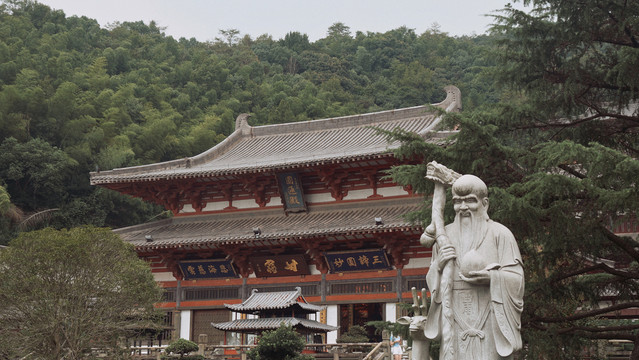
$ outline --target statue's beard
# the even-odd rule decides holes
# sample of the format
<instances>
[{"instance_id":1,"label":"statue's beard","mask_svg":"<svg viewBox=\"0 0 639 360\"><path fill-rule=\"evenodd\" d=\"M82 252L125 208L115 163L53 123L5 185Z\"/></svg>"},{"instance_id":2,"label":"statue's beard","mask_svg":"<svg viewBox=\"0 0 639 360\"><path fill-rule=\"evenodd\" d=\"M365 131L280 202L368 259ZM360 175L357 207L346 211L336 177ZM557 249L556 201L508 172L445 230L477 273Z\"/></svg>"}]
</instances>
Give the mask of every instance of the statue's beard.
<instances>
[{"instance_id":1,"label":"statue's beard","mask_svg":"<svg viewBox=\"0 0 639 360\"><path fill-rule=\"evenodd\" d=\"M472 249L476 249L479 245L484 234L484 227L488 217L485 211L478 211L474 212L468 212L469 216L462 216L458 212L455 219L455 223L459 224L459 232L460 236L459 251L462 252L458 255L463 255Z\"/></svg>"}]
</instances>

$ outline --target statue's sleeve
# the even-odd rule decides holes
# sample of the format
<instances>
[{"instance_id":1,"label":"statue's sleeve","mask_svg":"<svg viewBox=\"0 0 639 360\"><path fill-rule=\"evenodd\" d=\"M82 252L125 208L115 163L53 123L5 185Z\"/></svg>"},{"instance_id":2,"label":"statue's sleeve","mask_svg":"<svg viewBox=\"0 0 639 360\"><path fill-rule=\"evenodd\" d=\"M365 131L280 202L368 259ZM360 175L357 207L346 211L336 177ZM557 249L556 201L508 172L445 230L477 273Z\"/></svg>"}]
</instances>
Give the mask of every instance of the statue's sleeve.
<instances>
[{"instance_id":1,"label":"statue's sleeve","mask_svg":"<svg viewBox=\"0 0 639 360\"><path fill-rule=\"evenodd\" d=\"M503 358L522 348L521 331L521 314L523 310L524 278L521 256L516 242L511 232L504 227L496 237L498 249L500 256L501 269L491 271L490 288L494 320L493 324L497 351Z\"/></svg>"}]
</instances>

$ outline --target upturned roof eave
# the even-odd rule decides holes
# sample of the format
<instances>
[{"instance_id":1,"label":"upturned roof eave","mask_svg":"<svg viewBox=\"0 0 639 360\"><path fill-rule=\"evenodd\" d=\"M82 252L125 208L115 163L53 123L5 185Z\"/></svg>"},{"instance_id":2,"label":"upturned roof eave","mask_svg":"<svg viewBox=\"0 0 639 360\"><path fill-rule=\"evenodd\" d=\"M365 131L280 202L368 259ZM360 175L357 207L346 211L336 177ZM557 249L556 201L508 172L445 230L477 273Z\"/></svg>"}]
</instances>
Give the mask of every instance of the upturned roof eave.
<instances>
[{"instance_id":1,"label":"upturned roof eave","mask_svg":"<svg viewBox=\"0 0 639 360\"><path fill-rule=\"evenodd\" d=\"M320 323L312 320L287 317L285 318L270 318L248 319L241 319L220 323L211 323L212 326L217 329L223 331L246 332L258 332L278 328L282 322L295 328L300 327L309 330L319 332L326 332L338 330L338 327Z\"/></svg>"},{"instance_id":2,"label":"upturned roof eave","mask_svg":"<svg viewBox=\"0 0 639 360\"><path fill-rule=\"evenodd\" d=\"M221 142L203 153L187 158L158 163L90 173L90 184L95 185L104 185L111 184L197 177L206 176L219 176L286 169L323 163L328 161L337 162L346 161L359 157L373 156L390 153L388 148L378 148L367 154L330 154L328 158L308 159L298 161L269 164L250 165L241 167L233 167L230 163L213 169L194 170L214 160L232 149L244 139L283 133L297 133L312 132L320 130L370 126L404 118L413 118L419 112L423 115L434 116L435 120L417 132L423 136L427 132L432 131L440 118L436 111L428 110L435 107L447 112L461 110L461 95L459 89L453 86L445 87L447 94L446 99L438 104L424 105L365 114L361 114L293 123L288 123L253 127L247 124L248 114L242 114L237 118L235 131Z\"/></svg>"},{"instance_id":3,"label":"upturned roof eave","mask_svg":"<svg viewBox=\"0 0 639 360\"><path fill-rule=\"evenodd\" d=\"M253 314L256 312L265 312L281 310L295 308L296 313L312 314L317 312L323 310L323 307L319 306L306 307L302 306L298 303L293 304L288 304L268 307L260 306L247 307L235 306L231 305L241 305L239 304L225 304L226 308L234 312L246 314Z\"/></svg>"},{"instance_id":4,"label":"upturned roof eave","mask_svg":"<svg viewBox=\"0 0 639 360\"><path fill-rule=\"evenodd\" d=\"M385 157L392 156L392 151L398 146L389 146L383 150L366 153L356 154L344 154L343 156L319 157L298 161L292 161L273 164L258 164L250 166L209 169L195 169L192 171L185 171L189 168L177 168L170 170L164 170L164 172L159 174L137 173L126 176L119 176L108 171L102 172L91 172L91 185L100 185L137 182L145 182L161 180L183 179L207 177L214 177L280 171L312 166L321 166L329 163L338 164L356 160L366 160Z\"/></svg>"},{"instance_id":5,"label":"upturned roof eave","mask_svg":"<svg viewBox=\"0 0 639 360\"><path fill-rule=\"evenodd\" d=\"M343 228L324 230L289 233L277 233L260 235L259 241L263 241L294 238L298 239L311 238L319 236L328 236L347 233L350 234L360 234L386 232L414 230L419 231L423 230L421 225L413 224L407 222L402 224L368 226L364 227ZM134 245L135 250L139 252L172 249L190 247L202 248L211 246L232 245L238 245L256 241L255 236L245 235L247 236L241 236L213 239L205 239L199 238L190 240L184 239L178 243L164 244L144 244Z\"/></svg>"}]
</instances>

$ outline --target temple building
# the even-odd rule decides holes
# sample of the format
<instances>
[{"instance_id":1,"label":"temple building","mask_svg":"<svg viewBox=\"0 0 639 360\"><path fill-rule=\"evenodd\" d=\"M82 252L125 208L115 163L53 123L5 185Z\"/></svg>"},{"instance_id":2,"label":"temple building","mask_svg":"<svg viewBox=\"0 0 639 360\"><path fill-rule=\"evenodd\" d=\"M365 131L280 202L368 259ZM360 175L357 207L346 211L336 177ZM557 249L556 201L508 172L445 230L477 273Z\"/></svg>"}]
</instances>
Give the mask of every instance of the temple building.
<instances>
[{"instance_id":1,"label":"temple building","mask_svg":"<svg viewBox=\"0 0 639 360\"><path fill-rule=\"evenodd\" d=\"M165 291L164 302L160 305L172 320L175 338L197 339L199 334L208 334L209 344L225 343L224 333L210 324L231 322L244 315L228 310L224 304L241 304L256 290L260 293L291 291L299 287L305 300L323 307L315 315L317 321L340 330L328 332L325 342L332 343L352 326L375 320L395 321L402 311L398 303L411 301L411 287L423 288L432 252L418 243L423 227L405 220L404 215L421 207L422 197L386 178L384 171L395 165L406 163L394 157L392 151L399 143L387 141L375 128L390 130L398 128L417 134L432 142L441 142L449 133L437 131L441 110L452 112L461 110L461 97L458 88L448 86L446 99L440 103L379 112L301 122L250 127L247 114L238 115L234 133L208 151L193 157L160 163L91 173L91 183L162 205L174 213L172 218L115 230L124 240L133 244L139 256L150 263L156 279Z\"/></svg>"}]
</instances>

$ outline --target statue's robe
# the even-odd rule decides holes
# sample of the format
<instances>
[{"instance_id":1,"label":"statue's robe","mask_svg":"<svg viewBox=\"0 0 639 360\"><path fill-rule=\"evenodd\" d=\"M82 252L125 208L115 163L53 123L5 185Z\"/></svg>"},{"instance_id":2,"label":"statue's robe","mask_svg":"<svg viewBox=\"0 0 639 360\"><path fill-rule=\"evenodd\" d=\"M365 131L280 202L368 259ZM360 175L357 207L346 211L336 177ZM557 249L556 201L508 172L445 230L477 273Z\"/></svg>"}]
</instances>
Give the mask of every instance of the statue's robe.
<instances>
[{"instance_id":1,"label":"statue's robe","mask_svg":"<svg viewBox=\"0 0 639 360\"><path fill-rule=\"evenodd\" d=\"M461 234L460 221L457 217L455 222L446 226L446 232L456 251L457 256L453 263L454 268L452 298L454 323L453 327L452 348L455 354L454 359L492 360L512 358L512 353L522 348L521 332L521 314L523 309L524 277L521 256L513 234L505 226L488 219L481 220L475 227L472 244L460 244ZM424 333L427 338L434 340L442 340L442 314L441 273L438 269L438 246L434 245L432 261L427 277L427 282L432 298ZM462 280L459 275L461 269L466 265L464 262L472 262L475 269L489 267L490 283L481 285L471 284ZM442 350L439 359L444 359ZM440 348L444 349L445 343Z\"/></svg>"}]
</instances>

